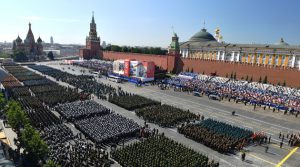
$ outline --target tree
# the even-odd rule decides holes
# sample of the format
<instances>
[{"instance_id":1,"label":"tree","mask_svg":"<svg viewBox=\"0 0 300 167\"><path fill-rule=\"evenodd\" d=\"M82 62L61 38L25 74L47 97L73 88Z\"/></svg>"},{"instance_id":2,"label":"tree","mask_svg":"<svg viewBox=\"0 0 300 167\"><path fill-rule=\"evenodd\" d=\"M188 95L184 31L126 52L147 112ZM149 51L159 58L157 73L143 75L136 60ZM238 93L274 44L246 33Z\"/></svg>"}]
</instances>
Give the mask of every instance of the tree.
<instances>
[{"instance_id":1,"label":"tree","mask_svg":"<svg viewBox=\"0 0 300 167\"><path fill-rule=\"evenodd\" d=\"M230 78L233 79L233 72L231 72Z\"/></svg>"},{"instance_id":2,"label":"tree","mask_svg":"<svg viewBox=\"0 0 300 167\"><path fill-rule=\"evenodd\" d=\"M28 156L29 159L35 164L37 164L38 161L43 159L47 156L49 149L48 151L48 147L46 144L41 138L38 132L32 127L28 124L27 124L24 129L21 133L21 135L19 139L20 143L20 146L24 149L23 153Z\"/></svg>"},{"instance_id":3,"label":"tree","mask_svg":"<svg viewBox=\"0 0 300 167\"><path fill-rule=\"evenodd\" d=\"M262 80L261 75L258 82L261 83L262 83Z\"/></svg>"},{"instance_id":4,"label":"tree","mask_svg":"<svg viewBox=\"0 0 300 167\"><path fill-rule=\"evenodd\" d=\"M7 53L1 52L0 54L0 58L11 58L11 55Z\"/></svg>"},{"instance_id":5,"label":"tree","mask_svg":"<svg viewBox=\"0 0 300 167\"><path fill-rule=\"evenodd\" d=\"M4 99L4 94L2 93L0 93L0 110L3 110L5 106L6 102L5 97Z\"/></svg>"},{"instance_id":6,"label":"tree","mask_svg":"<svg viewBox=\"0 0 300 167\"><path fill-rule=\"evenodd\" d=\"M203 74L204 76L205 72L204 70L202 74Z\"/></svg>"},{"instance_id":7,"label":"tree","mask_svg":"<svg viewBox=\"0 0 300 167\"><path fill-rule=\"evenodd\" d=\"M263 82L263 83L267 84L268 83L267 76L265 76Z\"/></svg>"},{"instance_id":8,"label":"tree","mask_svg":"<svg viewBox=\"0 0 300 167\"><path fill-rule=\"evenodd\" d=\"M14 51L13 55L12 53L12 59L13 57L14 61L19 62L23 62L28 61L28 58L25 52L23 51Z\"/></svg>"},{"instance_id":9,"label":"tree","mask_svg":"<svg viewBox=\"0 0 300 167\"><path fill-rule=\"evenodd\" d=\"M228 78L228 73L226 73L225 77Z\"/></svg>"},{"instance_id":10,"label":"tree","mask_svg":"<svg viewBox=\"0 0 300 167\"><path fill-rule=\"evenodd\" d=\"M251 83L253 80L253 76L251 76L250 81Z\"/></svg>"},{"instance_id":11,"label":"tree","mask_svg":"<svg viewBox=\"0 0 300 167\"><path fill-rule=\"evenodd\" d=\"M111 47L111 51L120 52L122 50L120 46L116 45L112 45Z\"/></svg>"},{"instance_id":12,"label":"tree","mask_svg":"<svg viewBox=\"0 0 300 167\"><path fill-rule=\"evenodd\" d=\"M47 56L50 60L54 60L54 55L52 51L50 51L47 55Z\"/></svg>"},{"instance_id":13,"label":"tree","mask_svg":"<svg viewBox=\"0 0 300 167\"><path fill-rule=\"evenodd\" d=\"M233 78L236 80L236 72L234 72Z\"/></svg>"},{"instance_id":14,"label":"tree","mask_svg":"<svg viewBox=\"0 0 300 167\"><path fill-rule=\"evenodd\" d=\"M29 123L28 119L25 114L18 102L13 101L9 101L8 103L8 107L6 113L6 117L7 115L8 122L14 131L16 131L18 135L19 133L21 128L28 124Z\"/></svg>"},{"instance_id":15,"label":"tree","mask_svg":"<svg viewBox=\"0 0 300 167\"><path fill-rule=\"evenodd\" d=\"M249 78L248 75L247 75L245 80L248 81Z\"/></svg>"},{"instance_id":16,"label":"tree","mask_svg":"<svg viewBox=\"0 0 300 167\"><path fill-rule=\"evenodd\" d=\"M194 72L192 67L191 72L192 74Z\"/></svg>"},{"instance_id":17,"label":"tree","mask_svg":"<svg viewBox=\"0 0 300 167\"><path fill-rule=\"evenodd\" d=\"M279 86L282 84L279 82L276 84Z\"/></svg>"},{"instance_id":18,"label":"tree","mask_svg":"<svg viewBox=\"0 0 300 167\"><path fill-rule=\"evenodd\" d=\"M286 86L286 82L285 79L282 85L282 86Z\"/></svg>"},{"instance_id":19,"label":"tree","mask_svg":"<svg viewBox=\"0 0 300 167\"><path fill-rule=\"evenodd\" d=\"M52 160L49 160L46 162L47 163L42 166L44 167L62 167L60 165L56 165Z\"/></svg>"},{"instance_id":20,"label":"tree","mask_svg":"<svg viewBox=\"0 0 300 167\"><path fill-rule=\"evenodd\" d=\"M241 80L245 79L243 78L245 77L241 77Z\"/></svg>"}]
</instances>

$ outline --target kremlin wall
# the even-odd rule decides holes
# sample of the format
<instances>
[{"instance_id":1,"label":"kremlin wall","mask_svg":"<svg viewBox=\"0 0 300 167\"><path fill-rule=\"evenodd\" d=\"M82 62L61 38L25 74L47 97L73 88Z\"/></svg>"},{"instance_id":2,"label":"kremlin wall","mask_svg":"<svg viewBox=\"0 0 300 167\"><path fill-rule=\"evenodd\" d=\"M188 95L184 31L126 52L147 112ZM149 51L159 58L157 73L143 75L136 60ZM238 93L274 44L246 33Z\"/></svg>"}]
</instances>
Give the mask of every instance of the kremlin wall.
<instances>
[{"instance_id":1,"label":"kremlin wall","mask_svg":"<svg viewBox=\"0 0 300 167\"><path fill-rule=\"evenodd\" d=\"M269 82L273 84L282 83L286 81L287 86L296 87L300 87L300 77L296 77L300 75L300 71L297 69L287 69L276 67L269 67L259 66L248 64L235 63L210 60L205 60L186 58L178 57L176 65L175 62L176 57L171 55L154 55L133 53L113 52L103 52L103 59L108 60L128 59L132 59L140 61L154 61L155 65L167 70L172 71L176 66L175 70L182 71L193 70L193 72L202 74L203 72L208 75L215 72L217 73L217 75L225 77L226 75L230 76L230 74L235 72L237 76L237 79L246 78L247 74L250 80L252 75L254 81L258 81L261 76L263 80L266 75Z\"/></svg>"},{"instance_id":2,"label":"kremlin wall","mask_svg":"<svg viewBox=\"0 0 300 167\"><path fill-rule=\"evenodd\" d=\"M280 83L283 84L285 82L287 86L299 88L300 86L300 46L290 45L281 38L279 42L274 44L236 44L226 43L222 41L223 37L220 33L220 29L218 27L215 32L215 36L211 35L205 28L196 33L187 41L179 43L179 39L176 33L174 33L171 43L168 48L168 55L157 55L134 53L103 51L100 46L100 37L97 36L96 25L93 15L90 25L90 30L89 35L86 39L86 47L81 49L80 50L80 59L92 59L92 58L109 60L128 59L140 61L153 61L155 65L170 72L177 73L185 71L210 75L212 73L216 73L216 75L224 77L229 76L233 73L235 73L237 79L253 78L253 81L259 81L260 76L263 80L267 76L268 82L274 84Z\"/></svg>"}]
</instances>

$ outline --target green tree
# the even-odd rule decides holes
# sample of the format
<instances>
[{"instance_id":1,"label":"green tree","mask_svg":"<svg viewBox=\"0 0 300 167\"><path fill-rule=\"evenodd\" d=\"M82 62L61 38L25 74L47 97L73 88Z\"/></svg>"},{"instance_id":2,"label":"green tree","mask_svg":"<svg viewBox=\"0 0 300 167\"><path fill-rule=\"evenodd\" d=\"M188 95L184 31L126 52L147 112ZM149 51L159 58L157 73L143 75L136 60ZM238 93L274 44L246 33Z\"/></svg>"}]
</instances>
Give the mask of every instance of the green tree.
<instances>
[{"instance_id":1,"label":"green tree","mask_svg":"<svg viewBox=\"0 0 300 167\"><path fill-rule=\"evenodd\" d=\"M106 46L105 50L107 51L111 51L111 45L107 45L109 46Z\"/></svg>"},{"instance_id":2,"label":"green tree","mask_svg":"<svg viewBox=\"0 0 300 167\"><path fill-rule=\"evenodd\" d=\"M233 79L233 72L231 72L230 78Z\"/></svg>"},{"instance_id":3,"label":"green tree","mask_svg":"<svg viewBox=\"0 0 300 167\"><path fill-rule=\"evenodd\" d=\"M7 53L1 52L0 54L0 58L11 58L11 55Z\"/></svg>"},{"instance_id":4,"label":"green tree","mask_svg":"<svg viewBox=\"0 0 300 167\"><path fill-rule=\"evenodd\" d=\"M268 82L267 76L265 76L263 82L263 83L267 84Z\"/></svg>"},{"instance_id":5,"label":"green tree","mask_svg":"<svg viewBox=\"0 0 300 167\"><path fill-rule=\"evenodd\" d=\"M21 51L14 51L13 56L12 54L12 59L13 57L14 61L19 62L23 62L28 61L28 58L25 52Z\"/></svg>"},{"instance_id":6,"label":"green tree","mask_svg":"<svg viewBox=\"0 0 300 167\"><path fill-rule=\"evenodd\" d=\"M282 86L286 86L286 82L285 79L282 85Z\"/></svg>"},{"instance_id":7,"label":"green tree","mask_svg":"<svg viewBox=\"0 0 300 167\"><path fill-rule=\"evenodd\" d=\"M276 84L279 86L282 84L279 82Z\"/></svg>"},{"instance_id":8,"label":"green tree","mask_svg":"<svg viewBox=\"0 0 300 167\"><path fill-rule=\"evenodd\" d=\"M112 45L111 47L111 51L120 52L122 50L120 46L116 45Z\"/></svg>"},{"instance_id":9,"label":"green tree","mask_svg":"<svg viewBox=\"0 0 300 167\"><path fill-rule=\"evenodd\" d=\"M50 60L54 60L54 55L52 51L50 51L47 55L47 56Z\"/></svg>"},{"instance_id":10,"label":"green tree","mask_svg":"<svg viewBox=\"0 0 300 167\"><path fill-rule=\"evenodd\" d=\"M60 165L56 165L52 160L49 160L46 162L47 163L42 166L44 167L62 167Z\"/></svg>"},{"instance_id":11,"label":"green tree","mask_svg":"<svg viewBox=\"0 0 300 167\"><path fill-rule=\"evenodd\" d=\"M253 82L253 76L251 76L250 81L251 82Z\"/></svg>"},{"instance_id":12,"label":"green tree","mask_svg":"<svg viewBox=\"0 0 300 167\"><path fill-rule=\"evenodd\" d=\"M194 72L192 67L191 72L192 74Z\"/></svg>"},{"instance_id":13,"label":"green tree","mask_svg":"<svg viewBox=\"0 0 300 167\"><path fill-rule=\"evenodd\" d=\"M226 73L225 77L228 78L228 73Z\"/></svg>"},{"instance_id":14,"label":"green tree","mask_svg":"<svg viewBox=\"0 0 300 167\"><path fill-rule=\"evenodd\" d=\"M129 47L123 46L122 48L122 52L128 52L129 49L127 48Z\"/></svg>"},{"instance_id":15,"label":"green tree","mask_svg":"<svg viewBox=\"0 0 300 167\"><path fill-rule=\"evenodd\" d=\"M20 104L15 101L9 101L8 103L8 107L6 113L7 118L8 122L14 131L16 131L18 135L19 133L21 128L28 124L29 122L23 110L22 111Z\"/></svg>"},{"instance_id":16,"label":"green tree","mask_svg":"<svg viewBox=\"0 0 300 167\"><path fill-rule=\"evenodd\" d=\"M23 153L35 164L37 164L38 161L43 159L47 156L49 149L48 151L48 147L46 144L41 138L38 132L32 127L28 124L27 124L24 129L21 133L21 135L19 139L20 143L20 146L24 149Z\"/></svg>"},{"instance_id":17,"label":"green tree","mask_svg":"<svg viewBox=\"0 0 300 167\"><path fill-rule=\"evenodd\" d=\"M248 81L249 77L248 75L247 75L245 80Z\"/></svg>"},{"instance_id":18,"label":"green tree","mask_svg":"<svg viewBox=\"0 0 300 167\"><path fill-rule=\"evenodd\" d=\"M3 110L5 106L6 102L5 98L3 93L0 93L0 110Z\"/></svg>"},{"instance_id":19,"label":"green tree","mask_svg":"<svg viewBox=\"0 0 300 167\"><path fill-rule=\"evenodd\" d=\"M234 72L233 78L236 80L236 72Z\"/></svg>"},{"instance_id":20,"label":"green tree","mask_svg":"<svg viewBox=\"0 0 300 167\"><path fill-rule=\"evenodd\" d=\"M261 83L262 83L262 80L261 75L258 82Z\"/></svg>"}]
</instances>

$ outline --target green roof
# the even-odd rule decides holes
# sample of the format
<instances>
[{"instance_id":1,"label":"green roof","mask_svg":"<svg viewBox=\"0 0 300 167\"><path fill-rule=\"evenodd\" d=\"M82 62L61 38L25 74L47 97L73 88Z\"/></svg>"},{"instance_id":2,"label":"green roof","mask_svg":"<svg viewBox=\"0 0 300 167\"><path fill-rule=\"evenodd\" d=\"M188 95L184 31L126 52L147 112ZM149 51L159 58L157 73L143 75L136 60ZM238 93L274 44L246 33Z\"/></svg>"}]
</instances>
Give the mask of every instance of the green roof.
<instances>
[{"instance_id":1,"label":"green roof","mask_svg":"<svg viewBox=\"0 0 300 167\"><path fill-rule=\"evenodd\" d=\"M198 42L214 41L215 41L217 40L213 37L214 36L209 33L209 31L208 33L204 27L203 29L192 36L189 41Z\"/></svg>"}]
</instances>

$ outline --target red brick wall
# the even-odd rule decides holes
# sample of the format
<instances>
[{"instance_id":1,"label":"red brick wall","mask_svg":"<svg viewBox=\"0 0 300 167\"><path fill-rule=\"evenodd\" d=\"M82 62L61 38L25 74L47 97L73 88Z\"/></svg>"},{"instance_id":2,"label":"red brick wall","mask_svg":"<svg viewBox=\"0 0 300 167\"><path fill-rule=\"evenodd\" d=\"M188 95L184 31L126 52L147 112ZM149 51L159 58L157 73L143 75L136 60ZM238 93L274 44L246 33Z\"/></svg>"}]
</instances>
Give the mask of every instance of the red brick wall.
<instances>
[{"instance_id":1,"label":"red brick wall","mask_svg":"<svg viewBox=\"0 0 300 167\"><path fill-rule=\"evenodd\" d=\"M162 67L163 69L167 69L168 65L167 56L165 55L157 55L145 54L133 53L115 52L109 52L105 51L107 52L103 52L103 58L107 60L127 59L134 59L140 61L152 61L154 62L156 66Z\"/></svg>"},{"instance_id":2,"label":"red brick wall","mask_svg":"<svg viewBox=\"0 0 300 167\"><path fill-rule=\"evenodd\" d=\"M246 78L247 74L250 80L252 75L254 81L258 81L260 76L263 80L266 75L270 83L277 84L278 82L282 83L285 81L288 86L296 87L300 87L300 71L296 69L283 69L271 67L255 66L235 63L216 61L210 61L195 59L177 58L175 60L175 56L159 55L154 55L133 53L113 52L103 52L103 58L108 60L125 59L133 59L141 61L153 61L157 67L158 66L171 71L176 63L177 67L177 72L189 70L190 71L192 70L197 73L203 73L203 70L207 74L217 72L217 75L225 77L227 73L229 77L232 72L236 72L237 78L239 79L242 77ZM177 63L174 61L177 60Z\"/></svg>"},{"instance_id":3,"label":"red brick wall","mask_svg":"<svg viewBox=\"0 0 300 167\"><path fill-rule=\"evenodd\" d=\"M198 73L203 73L203 70L207 74L217 72L217 75L225 77L226 75L230 76L232 72L236 72L237 78L239 79L242 77L246 78L247 74L250 80L252 75L254 81L258 81L261 76L263 80L266 75L268 80L268 81L276 85L279 81L281 84L285 81L288 86L296 87L300 87L300 71L296 69L286 69L270 67L266 67L254 65L250 65L235 63L215 61L209 61L193 59L187 59L181 58L179 64L182 64L181 68L185 71L188 69Z\"/></svg>"}]
</instances>

